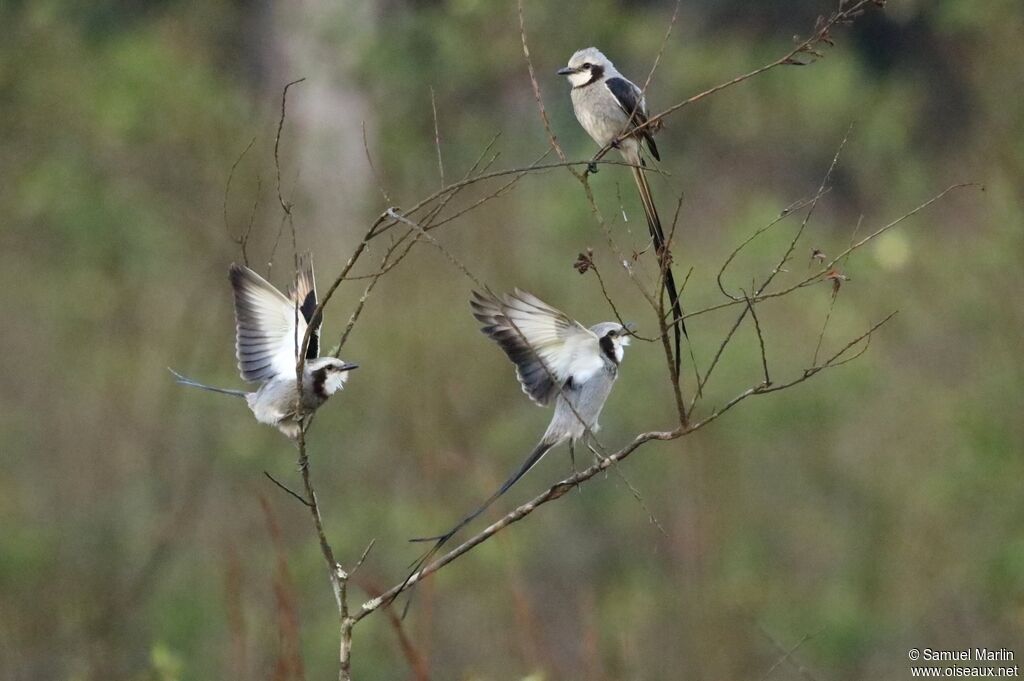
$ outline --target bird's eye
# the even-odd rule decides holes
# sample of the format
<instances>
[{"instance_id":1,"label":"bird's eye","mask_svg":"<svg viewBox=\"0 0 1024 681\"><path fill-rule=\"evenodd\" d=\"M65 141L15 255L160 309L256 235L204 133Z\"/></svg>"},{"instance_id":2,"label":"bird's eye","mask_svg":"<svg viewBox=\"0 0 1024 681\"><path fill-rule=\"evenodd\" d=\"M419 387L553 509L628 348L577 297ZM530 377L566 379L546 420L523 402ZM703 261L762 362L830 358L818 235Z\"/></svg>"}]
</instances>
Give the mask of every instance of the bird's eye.
<instances>
[{"instance_id":1,"label":"bird's eye","mask_svg":"<svg viewBox=\"0 0 1024 681\"><path fill-rule=\"evenodd\" d=\"M588 70L592 68L592 65L589 63L584 63L583 65L582 63L582 68Z\"/></svg>"}]
</instances>

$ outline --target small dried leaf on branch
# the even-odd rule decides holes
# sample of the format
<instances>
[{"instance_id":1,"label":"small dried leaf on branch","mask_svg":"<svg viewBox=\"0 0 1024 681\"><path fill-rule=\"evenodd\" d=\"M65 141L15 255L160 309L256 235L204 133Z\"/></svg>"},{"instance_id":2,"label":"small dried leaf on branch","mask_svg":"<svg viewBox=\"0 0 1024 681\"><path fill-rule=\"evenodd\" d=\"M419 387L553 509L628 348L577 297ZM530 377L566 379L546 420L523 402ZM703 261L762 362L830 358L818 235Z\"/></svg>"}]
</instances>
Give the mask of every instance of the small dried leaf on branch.
<instances>
[{"instance_id":1,"label":"small dried leaf on branch","mask_svg":"<svg viewBox=\"0 0 1024 681\"><path fill-rule=\"evenodd\" d=\"M832 269L825 275L825 279L831 282L832 286L832 296L835 297L838 293L844 281L849 281L849 277L836 269Z\"/></svg>"},{"instance_id":2,"label":"small dried leaf on branch","mask_svg":"<svg viewBox=\"0 0 1024 681\"><path fill-rule=\"evenodd\" d=\"M588 270L594 266L592 249L588 248L585 253L580 253L577 259L574 263L573 266L579 274L585 274Z\"/></svg>"}]
</instances>

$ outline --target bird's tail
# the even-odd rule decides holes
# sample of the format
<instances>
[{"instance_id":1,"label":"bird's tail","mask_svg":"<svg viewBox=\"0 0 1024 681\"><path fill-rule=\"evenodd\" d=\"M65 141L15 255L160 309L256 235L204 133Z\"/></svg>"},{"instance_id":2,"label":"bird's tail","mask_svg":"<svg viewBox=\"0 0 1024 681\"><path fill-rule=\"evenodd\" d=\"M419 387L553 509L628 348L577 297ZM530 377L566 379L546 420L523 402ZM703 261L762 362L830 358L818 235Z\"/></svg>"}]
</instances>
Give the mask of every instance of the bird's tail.
<instances>
[{"instance_id":1,"label":"bird's tail","mask_svg":"<svg viewBox=\"0 0 1024 681\"><path fill-rule=\"evenodd\" d=\"M685 324L682 320L683 314L677 288L669 259L668 246L646 176L642 159L638 151L628 158L638 190L649 229L664 277L664 287L668 296L673 318L672 323L674 335L675 366L678 375L681 361L681 335L687 335Z\"/></svg>"},{"instance_id":2,"label":"bird's tail","mask_svg":"<svg viewBox=\"0 0 1024 681\"><path fill-rule=\"evenodd\" d=\"M515 472L478 508L461 519L458 523L445 533L434 536L410 539L411 542L434 542L433 546L416 560L410 567L411 571L391 601L401 593L409 583L456 533L480 515L495 501L506 492L534 466L558 441L549 441L545 437L535 448Z\"/></svg>"},{"instance_id":3,"label":"bird's tail","mask_svg":"<svg viewBox=\"0 0 1024 681\"><path fill-rule=\"evenodd\" d=\"M495 501L506 492L523 476L554 446L555 442L543 439L535 448L516 471L507 479L497 491L493 494L479 507L464 518L446 533L435 536L411 539L414 542L427 542L432 541L445 542L466 525L471 522L481 514Z\"/></svg>"},{"instance_id":4,"label":"bird's tail","mask_svg":"<svg viewBox=\"0 0 1024 681\"><path fill-rule=\"evenodd\" d=\"M188 378L178 373L172 369L167 369L175 376L178 383L184 385L198 388L209 391L235 396L246 397L247 393L245 391L228 389L221 388L205 385Z\"/></svg>"}]
</instances>

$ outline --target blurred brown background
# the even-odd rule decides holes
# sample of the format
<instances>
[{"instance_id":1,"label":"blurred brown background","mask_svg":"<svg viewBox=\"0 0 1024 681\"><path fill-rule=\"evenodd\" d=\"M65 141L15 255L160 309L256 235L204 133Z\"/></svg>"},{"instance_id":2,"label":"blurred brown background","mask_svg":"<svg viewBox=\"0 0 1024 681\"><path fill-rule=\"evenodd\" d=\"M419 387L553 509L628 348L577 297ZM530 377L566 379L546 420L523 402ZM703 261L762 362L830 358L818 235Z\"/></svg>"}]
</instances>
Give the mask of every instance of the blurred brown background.
<instances>
[{"instance_id":1,"label":"blurred brown background","mask_svg":"<svg viewBox=\"0 0 1024 681\"><path fill-rule=\"evenodd\" d=\"M496 168L526 165L547 147L522 56L515 4L463 0L342 2L0 1L0 305L0 678L14 679L297 679L295 637L307 679L336 675L336 612L306 510L268 483L262 471L297 484L293 449L277 432L256 424L240 402L175 386L166 366L219 385L237 386L226 267L240 256L223 223L238 234L254 210L253 265L283 286L291 256L290 235L273 251L280 224L272 154L281 87L294 77L281 155L284 193L293 202L300 247L314 250L321 286L340 269L369 223L389 204L408 206L439 187L429 89L435 92L447 178L460 177L498 131ZM664 534L617 476L600 477L451 565L421 588L404 628L436 679L762 679L786 649L809 637L768 679L908 678L907 648L1015 647L1024 632L1024 430L1020 349L1024 194L1023 5L1017 1L905 0L837 32L838 45L817 65L774 71L673 115L658 140L667 173L653 184L664 217L685 193L676 250L677 271L694 270L684 298L692 310L722 301L713 278L733 247L794 200L812 195L851 122L854 127L831 186L781 283L805 276L810 247L840 252L861 219L863 236L956 182L983 182L987 190L956 192L855 255L823 343L833 350L896 308L900 311L861 360L788 391L749 400L706 430L670 444L651 444L622 466ZM397 582L417 551L405 539L440 530L482 498L533 445L550 415L527 402L499 350L479 333L466 305L471 282L425 244L379 284L342 356L363 366L317 419L309 445L328 530L342 561L351 564L373 537L378 541L360 575L379 587ZM653 322L608 253L576 181L559 170L528 176L511 192L436 232L439 239L498 291L521 285L588 324L610 317L595 280L571 269L577 252L593 246L621 305L650 332ZM654 112L783 54L834 3L686 0L647 97ZM555 132L574 159L595 151L573 118L566 85L554 72L578 46L597 45L632 79L644 81L674 6L667 1L564 3L525 2L532 54ZM617 447L639 431L672 424L659 347L636 343L602 422L604 443ZM779 379L809 363L831 296L824 284L761 308L769 358ZM355 630L355 677L366 680L412 677L386 619L376 615ZM606 167L592 181L621 241L643 248L645 231L626 171ZM760 379L756 337L745 326L707 389L705 411ZM767 271L797 226L791 221L765 236L732 271L736 287ZM497 506L491 518L568 473L568 456L558 449ZM698 362L706 366L734 315L695 317L689 325ZM326 315L325 346L335 342L365 283L345 283ZM363 152L363 123L374 163L391 198L385 202ZM257 141L238 167L225 203L227 173L253 136ZM496 188L486 184L458 199L460 207ZM359 272L371 272L384 244L378 244Z\"/></svg>"}]
</instances>

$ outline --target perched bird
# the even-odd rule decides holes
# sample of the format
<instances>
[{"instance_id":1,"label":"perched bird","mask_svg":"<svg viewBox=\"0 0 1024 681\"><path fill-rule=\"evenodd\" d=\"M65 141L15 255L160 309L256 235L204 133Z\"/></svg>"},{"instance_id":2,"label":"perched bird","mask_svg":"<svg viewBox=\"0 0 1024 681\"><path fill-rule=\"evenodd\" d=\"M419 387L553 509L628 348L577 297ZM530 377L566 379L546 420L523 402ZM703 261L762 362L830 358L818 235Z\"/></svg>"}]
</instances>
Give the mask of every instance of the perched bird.
<instances>
[{"instance_id":1,"label":"perched bird","mask_svg":"<svg viewBox=\"0 0 1024 681\"><path fill-rule=\"evenodd\" d=\"M644 170L643 148L644 142L654 159L661 160L654 140L652 126L635 129L648 123L648 112L644 96L640 88L620 74L610 60L593 46L573 53L567 66L558 70L558 75L566 76L572 87L571 98L575 114L582 127L598 145L616 147L625 161L630 164L660 266L664 273L664 285L672 311L675 346L675 366L678 374L680 363L681 333L686 334L678 292L671 268L671 259L662 227Z\"/></svg>"},{"instance_id":2,"label":"perched bird","mask_svg":"<svg viewBox=\"0 0 1024 681\"><path fill-rule=\"evenodd\" d=\"M572 453L576 444L599 429L598 418L614 384L632 328L615 322L602 322L588 329L529 293L516 289L513 293L498 297L489 292L474 292L471 304L474 316L484 325L481 330L499 344L516 367L516 373L523 390L536 404L543 406L555 401L554 416L540 441L522 464L500 488L479 507L442 535L412 540L437 542L428 555L432 555L459 530L478 516L522 477L553 447L568 441Z\"/></svg>"},{"instance_id":3,"label":"perched bird","mask_svg":"<svg viewBox=\"0 0 1024 681\"><path fill-rule=\"evenodd\" d=\"M181 384L244 398L258 421L275 427L293 440L299 436L297 367L298 353L308 325L313 325L303 367L301 410L306 414L315 411L333 394L342 388L350 371L358 366L332 357L319 357L319 338L322 316L313 317L317 300L311 257L307 254L301 259L297 281L286 297L257 273L245 266L232 263L228 275L233 288L236 323L236 352L240 374L243 380L261 384L254 392L213 387L202 384L171 371Z\"/></svg>"}]
</instances>

